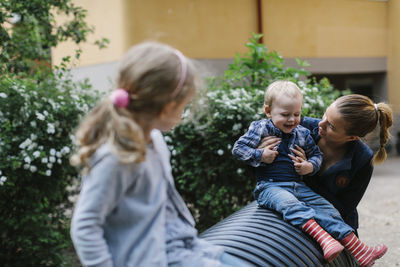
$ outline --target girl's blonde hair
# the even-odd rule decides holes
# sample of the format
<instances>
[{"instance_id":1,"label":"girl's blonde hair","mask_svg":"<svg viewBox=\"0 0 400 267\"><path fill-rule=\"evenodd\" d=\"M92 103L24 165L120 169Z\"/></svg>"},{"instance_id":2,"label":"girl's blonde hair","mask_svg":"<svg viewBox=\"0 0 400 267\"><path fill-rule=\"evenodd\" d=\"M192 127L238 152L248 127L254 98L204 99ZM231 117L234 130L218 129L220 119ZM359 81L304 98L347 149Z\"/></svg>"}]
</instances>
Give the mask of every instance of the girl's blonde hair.
<instances>
[{"instance_id":1,"label":"girl's blonde hair","mask_svg":"<svg viewBox=\"0 0 400 267\"><path fill-rule=\"evenodd\" d=\"M303 98L300 88L294 83L290 81L280 80L279 80L272 83L267 87L264 98L264 105L270 107L272 107L272 105L275 100L278 96L283 95L290 97L300 97L302 100Z\"/></svg>"},{"instance_id":2,"label":"girl's blonde hair","mask_svg":"<svg viewBox=\"0 0 400 267\"><path fill-rule=\"evenodd\" d=\"M145 160L146 152L146 145L142 129L137 122L137 117L145 118L150 120L158 116L166 105L172 101L179 103L195 91L197 79L193 65L188 58L179 58L177 51L168 45L152 42L146 42L132 47L121 60L117 82L117 87L122 88L128 92L130 98L128 106L124 108L118 107L113 104L109 97L100 102L87 116L81 123L76 133L79 149L71 158L71 164L77 166L88 168L90 158L99 147L106 143L110 144L113 152L117 154L123 163L138 163ZM183 63L187 64L186 74L179 90L176 90L183 73Z\"/></svg>"},{"instance_id":3,"label":"girl's blonde hair","mask_svg":"<svg viewBox=\"0 0 400 267\"><path fill-rule=\"evenodd\" d=\"M382 102L375 104L371 99L366 96L354 94L343 96L338 98L334 103L345 122L346 128L345 128L347 135L352 136L364 137L369 133L375 130L379 123L380 126L379 136L380 142L380 148L374 156L373 161L375 163L380 163L384 161L387 155L386 152L385 147L390 137L389 129L392 125L393 121L393 116L391 108L386 104Z\"/></svg>"}]
</instances>

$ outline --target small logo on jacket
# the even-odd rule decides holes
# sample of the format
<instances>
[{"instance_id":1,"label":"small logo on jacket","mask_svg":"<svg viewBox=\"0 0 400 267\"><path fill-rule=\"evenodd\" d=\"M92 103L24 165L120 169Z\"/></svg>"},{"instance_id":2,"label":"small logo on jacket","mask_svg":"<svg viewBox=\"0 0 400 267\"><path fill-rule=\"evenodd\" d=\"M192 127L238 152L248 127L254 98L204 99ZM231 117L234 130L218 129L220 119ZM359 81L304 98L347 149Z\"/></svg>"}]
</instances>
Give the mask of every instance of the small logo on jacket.
<instances>
[{"instance_id":1,"label":"small logo on jacket","mask_svg":"<svg viewBox=\"0 0 400 267\"><path fill-rule=\"evenodd\" d=\"M349 181L348 177L344 176L338 176L336 179L336 184L338 187L342 187L343 188L347 186L349 182Z\"/></svg>"}]
</instances>

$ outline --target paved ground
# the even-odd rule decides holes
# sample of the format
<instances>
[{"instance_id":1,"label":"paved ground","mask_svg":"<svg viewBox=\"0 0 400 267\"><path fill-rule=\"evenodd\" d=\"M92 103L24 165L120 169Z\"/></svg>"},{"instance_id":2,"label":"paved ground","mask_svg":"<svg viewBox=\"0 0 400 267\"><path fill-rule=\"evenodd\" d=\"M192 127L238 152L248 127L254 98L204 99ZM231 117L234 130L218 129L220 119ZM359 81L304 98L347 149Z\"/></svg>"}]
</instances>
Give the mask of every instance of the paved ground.
<instances>
[{"instance_id":1,"label":"paved ground","mask_svg":"<svg viewBox=\"0 0 400 267\"><path fill-rule=\"evenodd\" d=\"M384 266L385 267L400 266L400 157L396 156L391 156L384 163L376 166L374 172L372 179L365 195L358 207L360 224L359 231L360 239L367 244L376 244L385 243L388 247L388 251L383 258L377 261L374 267Z\"/></svg>"}]
</instances>

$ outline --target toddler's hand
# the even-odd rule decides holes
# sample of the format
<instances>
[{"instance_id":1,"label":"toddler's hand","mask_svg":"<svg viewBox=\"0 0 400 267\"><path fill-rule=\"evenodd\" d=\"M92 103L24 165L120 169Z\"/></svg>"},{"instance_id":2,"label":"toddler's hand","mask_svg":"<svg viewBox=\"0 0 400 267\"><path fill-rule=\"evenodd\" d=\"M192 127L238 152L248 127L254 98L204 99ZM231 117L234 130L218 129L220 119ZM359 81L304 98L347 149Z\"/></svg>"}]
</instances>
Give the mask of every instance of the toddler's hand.
<instances>
[{"instance_id":1,"label":"toddler's hand","mask_svg":"<svg viewBox=\"0 0 400 267\"><path fill-rule=\"evenodd\" d=\"M296 171L299 175L306 175L313 172L314 168L313 164L311 162L305 161L301 161L303 162L294 162L294 166Z\"/></svg>"}]
</instances>

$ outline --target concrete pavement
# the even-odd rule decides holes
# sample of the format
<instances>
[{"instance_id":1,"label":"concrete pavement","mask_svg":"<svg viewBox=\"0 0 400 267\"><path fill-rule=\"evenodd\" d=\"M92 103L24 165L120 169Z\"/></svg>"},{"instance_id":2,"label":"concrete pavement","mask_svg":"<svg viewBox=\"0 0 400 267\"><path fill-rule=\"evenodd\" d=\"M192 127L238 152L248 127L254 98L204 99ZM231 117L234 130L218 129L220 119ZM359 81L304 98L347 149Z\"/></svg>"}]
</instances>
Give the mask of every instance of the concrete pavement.
<instances>
[{"instance_id":1,"label":"concrete pavement","mask_svg":"<svg viewBox=\"0 0 400 267\"><path fill-rule=\"evenodd\" d=\"M359 227L359 235L361 240L365 243L369 245L384 243L388 246L388 251L381 259L377 260L374 266L391 267L396 266L400 266L400 156L390 156L384 163L375 166L374 172L369 186L366 193L358 206L360 226Z\"/></svg>"}]
</instances>

